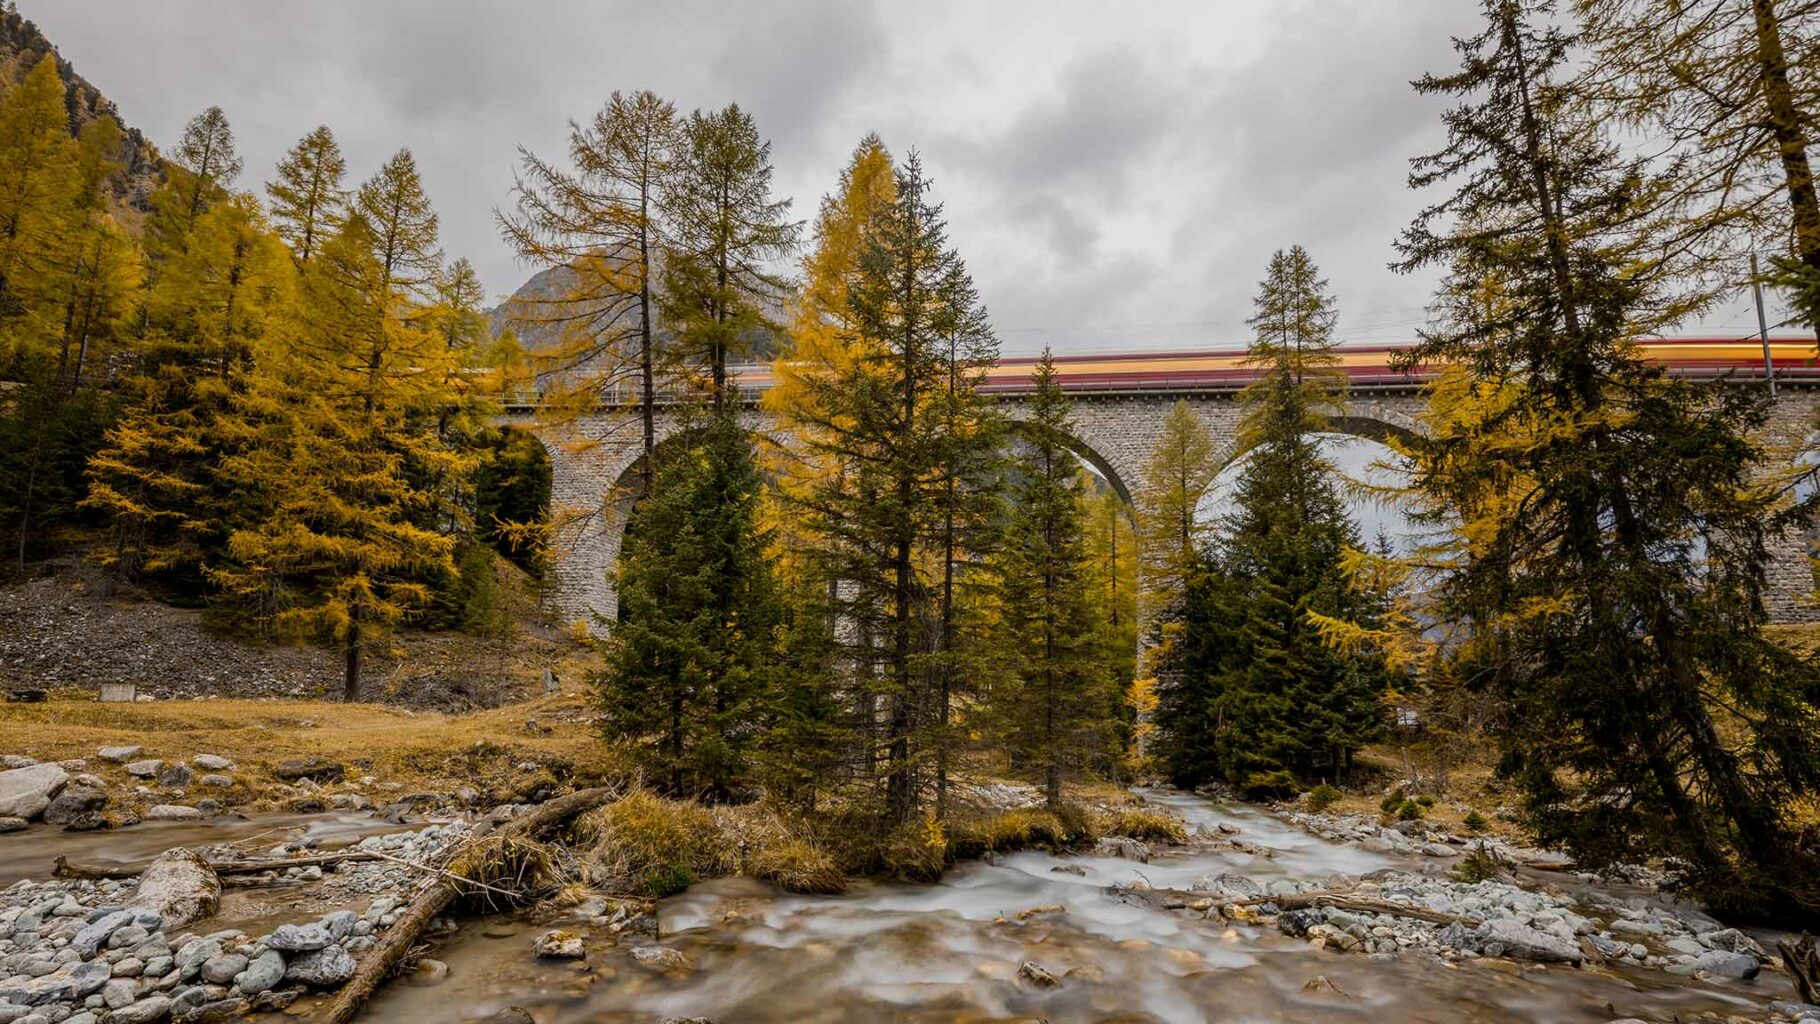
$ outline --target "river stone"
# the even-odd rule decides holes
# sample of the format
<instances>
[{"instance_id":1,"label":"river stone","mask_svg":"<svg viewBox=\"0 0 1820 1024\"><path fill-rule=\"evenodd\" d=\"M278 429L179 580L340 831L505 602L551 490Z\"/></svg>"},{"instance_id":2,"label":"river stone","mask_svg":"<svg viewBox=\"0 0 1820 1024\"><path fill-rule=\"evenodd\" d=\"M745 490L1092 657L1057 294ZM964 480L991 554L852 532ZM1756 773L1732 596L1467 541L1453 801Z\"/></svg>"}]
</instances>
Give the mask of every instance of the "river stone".
<instances>
[{"instance_id":1,"label":"river stone","mask_svg":"<svg viewBox=\"0 0 1820 1024\"><path fill-rule=\"evenodd\" d=\"M420 987L431 987L442 983L448 979L449 967L445 962L430 958L425 958L418 961L408 980L410 984Z\"/></svg>"},{"instance_id":2,"label":"river stone","mask_svg":"<svg viewBox=\"0 0 1820 1024\"><path fill-rule=\"evenodd\" d=\"M131 909L119 909L101 914L82 927L70 941L69 946L86 959L94 956L100 948L109 943L115 933L129 926L136 925L141 929L140 939L145 938L145 927L160 927L161 919L155 912Z\"/></svg>"},{"instance_id":3,"label":"river stone","mask_svg":"<svg viewBox=\"0 0 1820 1024\"><path fill-rule=\"evenodd\" d=\"M1500 918L1483 923L1474 935L1478 951L1487 955L1501 956L1545 962L1563 962L1577 964L1583 961L1584 955L1578 944L1529 926L1512 918Z\"/></svg>"},{"instance_id":4,"label":"river stone","mask_svg":"<svg viewBox=\"0 0 1820 1024\"><path fill-rule=\"evenodd\" d=\"M550 930L537 937L533 944L533 952L537 957L547 959L580 959L586 956L585 944L581 937L571 932L560 930Z\"/></svg>"},{"instance_id":5,"label":"river stone","mask_svg":"<svg viewBox=\"0 0 1820 1024\"><path fill-rule=\"evenodd\" d=\"M200 754L190 760L197 767L207 771L223 771L230 770L235 767L234 762L224 757L213 754Z\"/></svg>"},{"instance_id":6,"label":"river stone","mask_svg":"<svg viewBox=\"0 0 1820 1024\"><path fill-rule=\"evenodd\" d=\"M100 994L105 1005L110 1009L118 1009L131 1004L137 998L137 985L128 979L113 979L104 985Z\"/></svg>"},{"instance_id":7,"label":"river stone","mask_svg":"<svg viewBox=\"0 0 1820 1024\"><path fill-rule=\"evenodd\" d=\"M11 816L0 817L0 835L25 830L30 824L24 817Z\"/></svg>"},{"instance_id":8,"label":"river stone","mask_svg":"<svg viewBox=\"0 0 1820 1024\"><path fill-rule=\"evenodd\" d=\"M285 964L282 954L275 950L268 949L253 959L235 980L235 985L242 994L251 996L258 995L272 989L282 981L285 973Z\"/></svg>"},{"instance_id":9,"label":"river stone","mask_svg":"<svg viewBox=\"0 0 1820 1024\"><path fill-rule=\"evenodd\" d=\"M127 906L147 910L159 915L166 930L176 930L215 913L219 905L221 890L219 879L202 857L189 849L178 847L167 851L146 868Z\"/></svg>"},{"instance_id":10,"label":"river stone","mask_svg":"<svg viewBox=\"0 0 1820 1024\"><path fill-rule=\"evenodd\" d=\"M161 995L154 995L119 1009L112 1010L107 1017L108 1024L152 1024L163 1019L169 1015L172 1004L171 998Z\"/></svg>"},{"instance_id":11,"label":"river stone","mask_svg":"<svg viewBox=\"0 0 1820 1024\"><path fill-rule=\"evenodd\" d=\"M102 789L79 786L68 786L43 810L43 820L49 824L65 825L85 815L102 810L108 802L108 794Z\"/></svg>"},{"instance_id":12,"label":"river stone","mask_svg":"<svg viewBox=\"0 0 1820 1024\"><path fill-rule=\"evenodd\" d=\"M188 786L193 782L195 775L194 771L187 765L180 763L174 763L165 768L158 778L158 785L168 788L183 788Z\"/></svg>"},{"instance_id":13,"label":"river stone","mask_svg":"<svg viewBox=\"0 0 1820 1024\"><path fill-rule=\"evenodd\" d=\"M182 1014L180 1019L185 1024L225 1024L225 1022L245 1020L252 1008L251 1002L243 997L225 997L205 1002Z\"/></svg>"},{"instance_id":14,"label":"river stone","mask_svg":"<svg viewBox=\"0 0 1820 1024\"><path fill-rule=\"evenodd\" d=\"M1062 987L1063 981L1034 961L1024 961L1017 970L1017 978L1039 989L1053 989Z\"/></svg>"},{"instance_id":15,"label":"river stone","mask_svg":"<svg viewBox=\"0 0 1820 1024\"><path fill-rule=\"evenodd\" d=\"M1699 942L1713 949L1749 954L1761 960L1765 955L1763 949L1754 939L1734 927L1704 933L1699 936Z\"/></svg>"},{"instance_id":16,"label":"river stone","mask_svg":"<svg viewBox=\"0 0 1820 1024\"><path fill-rule=\"evenodd\" d=\"M8 1003L23 1006L32 1006L73 1002L101 989L109 981L110 973L108 966L102 963L78 963L73 966L55 967L50 973L34 977L18 976L0 981L0 1004Z\"/></svg>"},{"instance_id":17,"label":"river stone","mask_svg":"<svg viewBox=\"0 0 1820 1024\"><path fill-rule=\"evenodd\" d=\"M483 1018L472 1018L464 1024L536 1024L535 1018L526 1009L519 1007L507 1007Z\"/></svg>"},{"instance_id":18,"label":"river stone","mask_svg":"<svg viewBox=\"0 0 1820 1024\"><path fill-rule=\"evenodd\" d=\"M323 924L314 922L305 924L282 924L263 940L267 948L287 952L309 952L323 949L334 941L332 934Z\"/></svg>"},{"instance_id":19,"label":"river stone","mask_svg":"<svg viewBox=\"0 0 1820 1024\"><path fill-rule=\"evenodd\" d=\"M344 765L319 757L305 757L285 760L273 771L273 775L282 780L291 781L310 779L317 782L340 781L345 775Z\"/></svg>"},{"instance_id":20,"label":"river stone","mask_svg":"<svg viewBox=\"0 0 1820 1024\"><path fill-rule=\"evenodd\" d=\"M630 950L634 960L643 966L660 971L686 971L692 969L694 964L685 954L672 948L657 946L642 946Z\"/></svg>"},{"instance_id":21,"label":"river stone","mask_svg":"<svg viewBox=\"0 0 1820 1024\"><path fill-rule=\"evenodd\" d=\"M1111 836L1100 839L1092 851L1095 856L1114 857L1145 863L1150 861L1150 850L1145 844L1137 840L1121 836Z\"/></svg>"},{"instance_id":22,"label":"river stone","mask_svg":"<svg viewBox=\"0 0 1820 1024\"><path fill-rule=\"evenodd\" d=\"M1737 980L1748 980L1756 977L1761 969L1756 958L1746 953L1718 950L1711 950L1699 956L1696 965L1698 970L1720 977Z\"/></svg>"},{"instance_id":23,"label":"river stone","mask_svg":"<svg viewBox=\"0 0 1820 1024\"><path fill-rule=\"evenodd\" d=\"M201 776L199 782L204 786L223 788L231 787L234 783L234 778L221 774L206 774Z\"/></svg>"},{"instance_id":24,"label":"river stone","mask_svg":"<svg viewBox=\"0 0 1820 1024\"><path fill-rule=\"evenodd\" d=\"M66 784L69 774L59 765L46 763L0 772L0 817L16 817L30 820L43 813Z\"/></svg>"},{"instance_id":25,"label":"river stone","mask_svg":"<svg viewBox=\"0 0 1820 1024\"><path fill-rule=\"evenodd\" d=\"M351 910L334 911L320 919L320 923L327 929L334 940L338 941L348 936L359 916Z\"/></svg>"},{"instance_id":26,"label":"river stone","mask_svg":"<svg viewBox=\"0 0 1820 1024\"><path fill-rule=\"evenodd\" d=\"M1255 898L1265 894L1262 886L1249 877L1233 873L1223 873L1218 875L1196 879L1191 886L1191 891L1214 893L1233 900Z\"/></svg>"},{"instance_id":27,"label":"river stone","mask_svg":"<svg viewBox=\"0 0 1820 1024\"><path fill-rule=\"evenodd\" d=\"M99 748L98 755L101 759L116 763L125 763L138 757L144 751L142 746L134 745L130 746L111 746Z\"/></svg>"},{"instance_id":28,"label":"river stone","mask_svg":"<svg viewBox=\"0 0 1820 1024\"><path fill-rule=\"evenodd\" d=\"M164 766L164 762L160 759L143 759L126 764L125 769L129 775L141 778L151 778L157 776Z\"/></svg>"},{"instance_id":29,"label":"river stone","mask_svg":"<svg viewBox=\"0 0 1820 1024\"><path fill-rule=\"evenodd\" d=\"M343 984L353 976L357 968L355 960L340 946L331 945L299 956L290 961L285 974L286 979L317 987L330 987Z\"/></svg>"},{"instance_id":30,"label":"river stone","mask_svg":"<svg viewBox=\"0 0 1820 1024\"><path fill-rule=\"evenodd\" d=\"M40 763L37 759L24 755L9 754L0 756L0 769L10 770L35 766Z\"/></svg>"},{"instance_id":31,"label":"river stone","mask_svg":"<svg viewBox=\"0 0 1820 1024\"><path fill-rule=\"evenodd\" d=\"M203 963L200 974L204 981L213 984L224 985L232 982L247 967L248 961L245 956L231 953L224 953L209 958Z\"/></svg>"},{"instance_id":32,"label":"river stone","mask_svg":"<svg viewBox=\"0 0 1820 1024\"><path fill-rule=\"evenodd\" d=\"M198 808L193 806L170 804L160 804L152 807L145 814L146 820L191 821L203 819L203 812Z\"/></svg>"}]
</instances>

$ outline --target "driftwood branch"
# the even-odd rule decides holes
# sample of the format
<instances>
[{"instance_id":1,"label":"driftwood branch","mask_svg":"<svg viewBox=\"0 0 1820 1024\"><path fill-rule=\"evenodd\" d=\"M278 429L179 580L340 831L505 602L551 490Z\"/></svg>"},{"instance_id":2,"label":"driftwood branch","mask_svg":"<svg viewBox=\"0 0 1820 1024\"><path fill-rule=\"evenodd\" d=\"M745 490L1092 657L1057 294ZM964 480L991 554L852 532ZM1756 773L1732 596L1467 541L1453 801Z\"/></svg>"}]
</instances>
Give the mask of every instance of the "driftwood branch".
<instances>
[{"instance_id":1,"label":"driftwood branch","mask_svg":"<svg viewBox=\"0 0 1820 1024\"><path fill-rule=\"evenodd\" d=\"M306 857L250 860L212 861L208 863L217 875L243 875L282 870L293 867L326 866L349 862L377 860L382 858L371 851L362 850ZM71 879L131 879L142 873L142 869L86 866L71 863L65 856L59 856L54 860L53 877Z\"/></svg>"},{"instance_id":2,"label":"driftwood branch","mask_svg":"<svg viewBox=\"0 0 1820 1024\"><path fill-rule=\"evenodd\" d=\"M418 894L362 960L354 977L343 987L322 1019L327 1024L350 1024L367 1000L390 976L396 966L406 958L429 923L460 896L474 888L477 883L443 874ZM488 832L486 836L533 838L552 831L585 812L612 799L618 791L602 787L578 792L549 802Z\"/></svg>"},{"instance_id":3,"label":"driftwood branch","mask_svg":"<svg viewBox=\"0 0 1820 1024\"><path fill-rule=\"evenodd\" d=\"M1813 936L1803 932L1797 943L1786 939L1778 939L1777 947L1786 968L1795 980L1802 1001L1808 1003L1820 1002L1820 954Z\"/></svg>"}]
</instances>

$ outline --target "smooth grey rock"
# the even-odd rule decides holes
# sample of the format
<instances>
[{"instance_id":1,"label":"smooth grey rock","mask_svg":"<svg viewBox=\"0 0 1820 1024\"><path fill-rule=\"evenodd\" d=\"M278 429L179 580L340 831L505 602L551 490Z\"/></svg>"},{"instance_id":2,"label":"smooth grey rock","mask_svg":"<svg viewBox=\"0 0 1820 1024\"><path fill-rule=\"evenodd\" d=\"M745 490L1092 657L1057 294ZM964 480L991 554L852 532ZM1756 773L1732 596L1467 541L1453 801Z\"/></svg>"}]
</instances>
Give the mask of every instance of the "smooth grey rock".
<instances>
[{"instance_id":1,"label":"smooth grey rock","mask_svg":"<svg viewBox=\"0 0 1820 1024\"><path fill-rule=\"evenodd\" d=\"M21 831L29 827L30 823L26 818L15 816L0 816L0 834L4 834Z\"/></svg>"},{"instance_id":2,"label":"smooth grey rock","mask_svg":"<svg viewBox=\"0 0 1820 1024\"><path fill-rule=\"evenodd\" d=\"M223 953L216 956L211 957L203 963L200 974L204 981L213 984L224 985L232 982L249 965L246 956L232 953Z\"/></svg>"},{"instance_id":3,"label":"smooth grey rock","mask_svg":"<svg viewBox=\"0 0 1820 1024\"><path fill-rule=\"evenodd\" d=\"M172 1000L164 995L153 995L127 1006L110 1012L107 1019L107 1024L154 1024L170 1015Z\"/></svg>"},{"instance_id":4,"label":"smooth grey rock","mask_svg":"<svg viewBox=\"0 0 1820 1024\"><path fill-rule=\"evenodd\" d=\"M683 953L672 948L659 946L643 946L634 948L631 952L633 959L641 965L655 970L666 971L687 970L693 968L693 962Z\"/></svg>"},{"instance_id":5,"label":"smooth grey rock","mask_svg":"<svg viewBox=\"0 0 1820 1024\"><path fill-rule=\"evenodd\" d=\"M130 1005L137 997L137 986L134 982L123 979L115 979L106 983L100 993L105 1005L110 1009L117 1009Z\"/></svg>"},{"instance_id":6,"label":"smooth grey rock","mask_svg":"<svg viewBox=\"0 0 1820 1024\"><path fill-rule=\"evenodd\" d=\"M317 987L330 987L342 984L354 975L358 964L341 946L331 945L320 949L300 955L289 962L285 975L285 979Z\"/></svg>"},{"instance_id":7,"label":"smooth grey rock","mask_svg":"<svg viewBox=\"0 0 1820 1024\"><path fill-rule=\"evenodd\" d=\"M68 773L57 764L39 764L31 766L0 772L0 817L15 817L29 820L41 815L67 783Z\"/></svg>"},{"instance_id":8,"label":"smooth grey rock","mask_svg":"<svg viewBox=\"0 0 1820 1024\"><path fill-rule=\"evenodd\" d=\"M165 763L160 759L151 758L131 762L125 765L125 769L129 775L140 778L152 778L158 775Z\"/></svg>"},{"instance_id":9,"label":"smooth grey rock","mask_svg":"<svg viewBox=\"0 0 1820 1024\"><path fill-rule=\"evenodd\" d=\"M104 809L109 799L106 790L72 785L65 787L61 793L51 801L42 813L43 820L48 824L65 825L81 816Z\"/></svg>"},{"instance_id":10,"label":"smooth grey rock","mask_svg":"<svg viewBox=\"0 0 1820 1024\"><path fill-rule=\"evenodd\" d=\"M153 912L161 916L163 929L172 931L214 914L219 906L221 885L213 869L194 851L179 847L167 851L145 869L128 906Z\"/></svg>"},{"instance_id":11,"label":"smooth grey rock","mask_svg":"<svg viewBox=\"0 0 1820 1024\"><path fill-rule=\"evenodd\" d=\"M273 775L282 780L293 781L308 779L319 782L339 781L345 776L345 769L342 764L319 757L305 757L285 760L273 771Z\"/></svg>"},{"instance_id":12,"label":"smooth grey rock","mask_svg":"<svg viewBox=\"0 0 1820 1024\"><path fill-rule=\"evenodd\" d=\"M25 755L7 754L0 756L0 769L10 770L34 766L40 763L37 759Z\"/></svg>"},{"instance_id":13,"label":"smooth grey rock","mask_svg":"<svg viewBox=\"0 0 1820 1024\"><path fill-rule=\"evenodd\" d=\"M165 768L158 776L158 785L168 788L183 788L189 786L195 778L195 772L187 765L180 763L174 763Z\"/></svg>"},{"instance_id":14,"label":"smooth grey rock","mask_svg":"<svg viewBox=\"0 0 1820 1024\"><path fill-rule=\"evenodd\" d=\"M320 950L332 944L334 938L324 925L315 922L301 925L293 924L281 925L263 940L269 949L287 952L306 952Z\"/></svg>"},{"instance_id":15,"label":"smooth grey rock","mask_svg":"<svg viewBox=\"0 0 1820 1024\"><path fill-rule=\"evenodd\" d=\"M209 771L223 771L232 770L235 766L233 761L215 754L200 754L191 759L191 763L197 767Z\"/></svg>"},{"instance_id":16,"label":"smooth grey rock","mask_svg":"<svg viewBox=\"0 0 1820 1024\"><path fill-rule=\"evenodd\" d=\"M175 958L175 971L180 977L187 978L196 974L207 960L220 954L222 949L220 941L212 939L197 939L186 944L177 950Z\"/></svg>"},{"instance_id":17,"label":"smooth grey rock","mask_svg":"<svg viewBox=\"0 0 1820 1024\"><path fill-rule=\"evenodd\" d=\"M204 816L201 810L193 806L170 804L161 804L151 807L145 814L146 820L164 820L187 821L201 820Z\"/></svg>"},{"instance_id":18,"label":"smooth grey rock","mask_svg":"<svg viewBox=\"0 0 1820 1024\"><path fill-rule=\"evenodd\" d=\"M1585 957L1578 944L1551 933L1539 930L1512 918L1500 918L1485 922L1476 932L1477 951L1494 956L1505 956L1542 962L1561 962L1579 964Z\"/></svg>"},{"instance_id":19,"label":"smooth grey rock","mask_svg":"<svg viewBox=\"0 0 1820 1024\"><path fill-rule=\"evenodd\" d=\"M234 779L230 776L219 774L205 774L198 780L201 785L218 788L226 788L234 785Z\"/></svg>"},{"instance_id":20,"label":"smooth grey rock","mask_svg":"<svg viewBox=\"0 0 1820 1024\"><path fill-rule=\"evenodd\" d=\"M1760 970L1760 965L1755 957L1745 953L1722 950L1711 950L1698 957L1696 963L1697 970L1720 977L1736 980L1748 980L1756 977Z\"/></svg>"},{"instance_id":21,"label":"smooth grey rock","mask_svg":"<svg viewBox=\"0 0 1820 1024\"><path fill-rule=\"evenodd\" d=\"M235 984L239 991L248 996L258 995L275 987L283 980L286 966L282 954L275 950L268 949L253 959L235 980Z\"/></svg>"},{"instance_id":22,"label":"smooth grey rock","mask_svg":"<svg viewBox=\"0 0 1820 1024\"><path fill-rule=\"evenodd\" d=\"M116 763L125 763L138 757L143 751L143 747L135 745L131 746L112 746L99 748L98 755L101 759Z\"/></svg>"},{"instance_id":23,"label":"smooth grey rock","mask_svg":"<svg viewBox=\"0 0 1820 1024\"><path fill-rule=\"evenodd\" d=\"M334 940L339 940L349 935L358 916L352 910L342 910L333 912L323 917L320 922L327 929Z\"/></svg>"}]
</instances>

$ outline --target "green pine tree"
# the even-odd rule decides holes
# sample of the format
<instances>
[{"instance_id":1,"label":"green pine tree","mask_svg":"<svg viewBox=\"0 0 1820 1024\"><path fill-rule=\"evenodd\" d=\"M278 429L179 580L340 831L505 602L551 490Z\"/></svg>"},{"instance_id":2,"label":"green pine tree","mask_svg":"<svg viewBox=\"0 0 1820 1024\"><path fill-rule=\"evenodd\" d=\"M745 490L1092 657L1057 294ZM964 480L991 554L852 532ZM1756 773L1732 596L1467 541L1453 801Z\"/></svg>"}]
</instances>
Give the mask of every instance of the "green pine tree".
<instances>
[{"instance_id":1,"label":"green pine tree","mask_svg":"<svg viewBox=\"0 0 1820 1024\"><path fill-rule=\"evenodd\" d=\"M1016 462L1003 548L997 559L1002 578L1003 641L1012 664L1010 683L997 695L999 716L1008 723L1007 740L1015 761L1037 775L1049 807L1060 805L1063 780L1078 777L1105 753L1110 724L1111 682L1097 637L1100 621L1096 581L1088 563L1081 504L1083 468L1068 444L1071 427L1067 403L1047 349L1033 376L1035 387L1023 450Z\"/></svg>"},{"instance_id":2,"label":"green pine tree","mask_svg":"<svg viewBox=\"0 0 1820 1024\"><path fill-rule=\"evenodd\" d=\"M1495 285L1499 303L1453 303L1412 359L1455 363L1470 387L1411 449L1430 521L1458 525L1459 545L1439 590L1440 614L1472 627L1452 652L1460 679L1506 704L1502 771L1523 786L1529 820L1545 841L1566 842L1588 863L1662 855L1678 857L1695 892L1716 906L1794 919L1820 913L1820 870L1795 835L1790 809L1820 788L1820 669L1770 643L1764 631L1765 538L1782 530L1775 492L1756 483L1771 465L1755 434L1767 412L1762 392L1669 377L1640 360L1631 341L1670 325L1682 309L1662 244L1674 185L1618 151L1598 114L1577 103L1570 74L1580 55L1547 1L1487 0L1483 31L1460 42L1461 70L1417 82L1420 91L1454 97L1445 149L1415 161L1412 185L1453 184L1455 191L1420 216L1399 242L1408 269L1441 265L1463 286Z\"/></svg>"},{"instance_id":3,"label":"green pine tree","mask_svg":"<svg viewBox=\"0 0 1820 1024\"><path fill-rule=\"evenodd\" d=\"M604 644L608 667L596 679L607 735L638 744L639 758L655 784L668 794L726 800L743 796L751 785L758 729L773 695L770 681L779 668L780 632L785 627L784 609L772 575L758 517L762 486L750 441L728 407L709 411L699 430L686 435L679 452L661 452L655 491L637 507L618 566L620 617ZM813 718L813 707L792 710ZM803 699L792 693L783 703Z\"/></svg>"}]
</instances>

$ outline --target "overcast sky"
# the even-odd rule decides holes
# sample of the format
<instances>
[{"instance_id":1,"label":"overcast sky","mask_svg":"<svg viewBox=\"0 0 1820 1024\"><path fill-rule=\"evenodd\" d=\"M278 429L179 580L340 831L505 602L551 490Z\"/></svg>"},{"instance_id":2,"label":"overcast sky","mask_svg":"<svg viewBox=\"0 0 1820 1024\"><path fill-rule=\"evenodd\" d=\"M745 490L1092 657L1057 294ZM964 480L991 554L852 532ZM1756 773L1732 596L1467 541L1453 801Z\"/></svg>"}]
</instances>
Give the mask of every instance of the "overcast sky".
<instances>
[{"instance_id":1,"label":"overcast sky","mask_svg":"<svg viewBox=\"0 0 1820 1024\"><path fill-rule=\"evenodd\" d=\"M895 153L920 149L949 217L951 238L971 267L1007 354L1243 345L1251 296L1270 252L1294 242L1306 246L1331 280L1347 341L1404 340L1418 323L1434 278L1391 273L1392 241L1423 201L1404 187L1408 157L1439 145L1438 102L1415 96L1408 80L1451 65L1450 35L1470 31L1478 5L1458 0L1200 0L1178 3L1024 3L570 2L327 0L290 4L228 0L18 0L69 60L120 107L123 117L167 149L191 115L213 103L227 111L247 165L240 187L258 188L286 148L319 123L335 130L358 181L401 145L413 150L442 221L444 248L474 261L491 296L508 295L529 273L498 238L492 211L508 202L517 145L559 156L570 119L587 119L612 90L654 89L685 109L741 103L772 142L777 188L807 220L864 132L878 131ZM1740 306L1712 318L1712 331L1748 335L1754 319Z\"/></svg>"}]
</instances>

